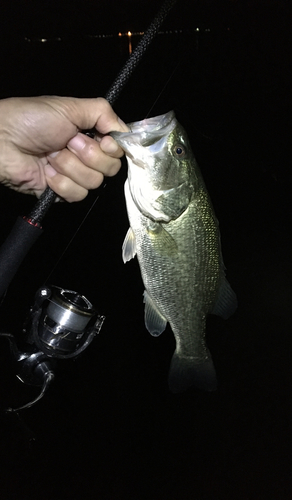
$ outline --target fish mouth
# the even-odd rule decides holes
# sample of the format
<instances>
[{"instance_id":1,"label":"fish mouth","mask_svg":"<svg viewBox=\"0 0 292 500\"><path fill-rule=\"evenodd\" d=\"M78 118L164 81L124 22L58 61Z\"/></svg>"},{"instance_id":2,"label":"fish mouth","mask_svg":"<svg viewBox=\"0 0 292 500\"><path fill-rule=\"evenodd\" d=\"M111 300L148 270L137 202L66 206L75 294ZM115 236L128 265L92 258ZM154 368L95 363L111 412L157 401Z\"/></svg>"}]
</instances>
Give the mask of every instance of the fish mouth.
<instances>
[{"instance_id":1,"label":"fish mouth","mask_svg":"<svg viewBox=\"0 0 292 500\"><path fill-rule=\"evenodd\" d=\"M159 140L162 137L169 134L170 131L174 129L175 123L174 125L175 115L173 110L168 113L154 117L148 118L141 121L135 122L128 124L128 126L130 129L131 136L136 135L141 136L141 146L147 146L151 139Z\"/></svg>"},{"instance_id":2,"label":"fish mouth","mask_svg":"<svg viewBox=\"0 0 292 500\"><path fill-rule=\"evenodd\" d=\"M174 111L169 111L168 113L127 124L130 130L129 132L111 132L110 135L114 138L126 153L131 153L132 147L134 146L151 147L153 153L158 152L163 146L169 134L176 126L176 120Z\"/></svg>"}]
</instances>

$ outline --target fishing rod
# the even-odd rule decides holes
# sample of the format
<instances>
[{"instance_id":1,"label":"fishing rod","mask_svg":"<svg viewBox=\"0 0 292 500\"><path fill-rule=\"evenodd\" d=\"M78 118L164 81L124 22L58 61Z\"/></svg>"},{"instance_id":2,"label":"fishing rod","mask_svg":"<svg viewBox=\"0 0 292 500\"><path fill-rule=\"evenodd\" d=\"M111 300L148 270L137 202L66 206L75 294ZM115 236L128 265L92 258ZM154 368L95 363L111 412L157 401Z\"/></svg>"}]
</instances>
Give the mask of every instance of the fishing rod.
<instances>
[{"instance_id":1,"label":"fishing rod","mask_svg":"<svg viewBox=\"0 0 292 500\"><path fill-rule=\"evenodd\" d=\"M32 246L42 233L41 223L45 215L56 200L57 194L48 186L28 216L18 218L9 235L0 249L0 298L2 297L12 280L24 258ZM132 53L112 84L105 97L111 105L115 102L134 70L138 65L149 45L157 34L160 27L169 12L177 0L165 0L157 14L144 34L138 45ZM83 132L94 137L96 130L92 129Z\"/></svg>"},{"instance_id":2,"label":"fishing rod","mask_svg":"<svg viewBox=\"0 0 292 500\"><path fill-rule=\"evenodd\" d=\"M178 0L165 0L160 10L148 28L137 46L128 59L126 63L118 75L105 95L105 99L112 105L114 104L131 75L134 70L138 65L148 47L158 32L158 30L169 12L176 2ZM40 223L50 207L55 202L57 195L49 186L41 196L29 216L33 222ZM94 128L85 132L95 136L96 131Z\"/></svg>"},{"instance_id":3,"label":"fishing rod","mask_svg":"<svg viewBox=\"0 0 292 500\"><path fill-rule=\"evenodd\" d=\"M16 367L17 377L24 383L41 387L39 395L32 401L16 409L10 408L6 411L16 411L30 407L42 398L54 378L54 370L57 359L73 359L84 351L100 331L105 318L99 314L97 310L86 297L74 291L54 286L43 286L36 293L35 300L23 330L26 337L26 347L24 351L19 350L14 336L9 333L0 333L0 336L8 339ZM9 235L0 249L0 299L4 294L22 262L31 247L42 233L41 222L49 209L56 200L57 195L49 186L41 196L29 215L18 218ZM162 6L135 49L107 92L105 97L111 105L115 102L121 91L141 59L165 18L177 0L165 0ZM95 129L82 131L94 138L96 133Z\"/></svg>"}]
</instances>

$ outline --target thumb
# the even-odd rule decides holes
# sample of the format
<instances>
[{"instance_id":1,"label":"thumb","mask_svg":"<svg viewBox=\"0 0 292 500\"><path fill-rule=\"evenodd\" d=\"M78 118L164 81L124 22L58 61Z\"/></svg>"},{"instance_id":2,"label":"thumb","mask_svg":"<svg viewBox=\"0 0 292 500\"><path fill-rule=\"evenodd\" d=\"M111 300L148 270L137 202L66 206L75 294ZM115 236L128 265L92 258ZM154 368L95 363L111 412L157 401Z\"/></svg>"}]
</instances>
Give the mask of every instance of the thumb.
<instances>
[{"instance_id":1,"label":"thumb","mask_svg":"<svg viewBox=\"0 0 292 500\"><path fill-rule=\"evenodd\" d=\"M107 100L103 98L82 99L69 97L67 98L59 98L57 102L54 99L53 103L57 108L62 107L62 111L73 124L76 125L79 130L88 129L95 127L98 132L102 134L107 134L112 131L117 131L124 132L128 131L128 128L122 120L117 115Z\"/></svg>"}]
</instances>

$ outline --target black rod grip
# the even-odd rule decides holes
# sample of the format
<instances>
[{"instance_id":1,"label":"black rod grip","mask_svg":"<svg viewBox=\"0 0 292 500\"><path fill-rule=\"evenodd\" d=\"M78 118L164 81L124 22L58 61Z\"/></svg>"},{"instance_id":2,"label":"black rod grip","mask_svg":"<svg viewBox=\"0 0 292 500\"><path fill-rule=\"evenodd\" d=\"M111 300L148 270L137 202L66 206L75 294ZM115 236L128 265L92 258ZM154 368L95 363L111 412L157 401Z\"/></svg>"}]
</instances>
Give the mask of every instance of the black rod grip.
<instances>
[{"instance_id":1,"label":"black rod grip","mask_svg":"<svg viewBox=\"0 0 292 500\"><path fill-rule=\"evenodd\" d=\"M0 297L2 297L17 271L27 253L38 238L42 233L41 226L32 224L29 219L18 217L10 233L0 248Z\"/></svg>"}]
</instances>

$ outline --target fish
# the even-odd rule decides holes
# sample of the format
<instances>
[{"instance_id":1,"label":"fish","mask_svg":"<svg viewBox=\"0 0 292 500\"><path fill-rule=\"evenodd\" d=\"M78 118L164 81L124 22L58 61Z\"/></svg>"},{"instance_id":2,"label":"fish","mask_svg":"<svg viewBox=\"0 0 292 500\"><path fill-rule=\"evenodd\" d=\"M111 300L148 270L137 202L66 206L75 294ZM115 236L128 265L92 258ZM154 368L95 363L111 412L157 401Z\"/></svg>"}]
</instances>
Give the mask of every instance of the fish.
<instances>
[{"instance_id":1,"label":"fish","mask_svg":"<svg viewBox=\"0 0 292 500\"><path fill-rule=\"evenodd\" d=\"M129 132L111 132L112 136L125 152L128 165L128 174L124 189L127 210L130 226L122 247L122 256L124 263L137 256L144 286L144 308L145 326L152 336L159 336L169 323L177 344L170 363L168 382L170 392L179 393L194 387L207 391L214 391L217 387L217 377L211 354L206 343L206 318L209 313L228 319L237 309L237 297L226 278L221 248L219 225L199 167L194 155L186 132L177 120L174 111L161 115L128 124Z\"/></svg>"}]
</instances>

